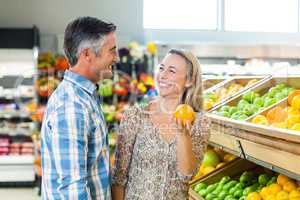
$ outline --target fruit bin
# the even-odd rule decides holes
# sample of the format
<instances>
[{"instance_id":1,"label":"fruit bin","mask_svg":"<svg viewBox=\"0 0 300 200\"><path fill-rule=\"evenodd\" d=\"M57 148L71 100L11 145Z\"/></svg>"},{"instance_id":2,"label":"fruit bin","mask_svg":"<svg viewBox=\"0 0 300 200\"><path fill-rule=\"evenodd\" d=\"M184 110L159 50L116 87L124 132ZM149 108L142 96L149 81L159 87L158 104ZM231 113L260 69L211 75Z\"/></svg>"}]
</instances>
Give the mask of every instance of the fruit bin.
<instances>
[{"instance_id":1,"label":"fruit bin","mask_svg":"<svg viewBox=\"0 0 300 200\"><path fill-rule=\"evenodd\" d=\"M189 200L194 200L216 200L300 200L300 182L293 179L282 174L278 174L272 171L262 167L260 167L244 160L239 160L229 167L225 168L217 174L207 178L203 179L198 182L191 185L189 192Z\"/></svg>"},{"instance_id":2,"label":"fruit bin","mask_svg":"<svg viewBox=\"0 0 300 200\"><path fill-rule=\"evenodd\" d=\"M233 162L232 162L228 165L221 168L215 171L211 174L202 178L197 181L190 184L189 195L189 200L204 200L193 188L199 183L211 184L216 182L220 180L221 178L225 176L229 176L233 178L237 178L239 175L245 171L249 170L253 170L259 168L255 164L246 160L240 159L238 159Z\"/></svg>"},{"instance_id":3,"label":"fruit bin","mask_svg":"<svg viewBox=\"0 0 300 200\"><path fill-rule=\"evenodd\" d=\"M296 131L300 131L300 114L299 105L295 105L291 105L290 100L289 102L287 97L281 101L266 109L260 113L251 117L247 121L252 123L259 124L276 128L279 128L283 130L287 130L288 129ZM300 90L296 90L295 92L299 92ZM292 100L292 95L291 98ZM299 107L294 107L297 106Z\"/></svg>"},{"instance_id":4,"label":"fruit bin","mask_svg":"<svg viewBox=\"0 0 300 200\"><path fill-rule=\"evenodd\" d=\"M271 79L271 76L248 76L246 77L238 77L230 78L204 91L204 109L208 111L212 110L216 107L217 107L224 102L226 102L243 92L260 84L263 83L268 80Z\"/></svg>"},{"instance_id":5,"label":"fruit bin","mask_svg":"<svg viewBox=\"0 0 300 200\"><path fill-rule=\"evenodd\" d=\"M245 90L234 97L226 101L224 101L220 104L209 111L210 112L215 112L222 108L224 106L237 106L239 102L243 99L243 95L250 92L258 93L261 97L267 93L271 87L275 87L275 86L280 84L284 84L289 87L298 88L300 88L300 78L299 76L297 77L279 77L273 78L263 81L256 85L252 87ZM263 102L269 105L266 106L256 114L259 114L259 112L263 112L264 110L269 108L275 104L276 102L275 97L273 98L269 98L269 103ZM253 115L243 119L246 121L250 119Z\"/></svg>"}]
</instances>

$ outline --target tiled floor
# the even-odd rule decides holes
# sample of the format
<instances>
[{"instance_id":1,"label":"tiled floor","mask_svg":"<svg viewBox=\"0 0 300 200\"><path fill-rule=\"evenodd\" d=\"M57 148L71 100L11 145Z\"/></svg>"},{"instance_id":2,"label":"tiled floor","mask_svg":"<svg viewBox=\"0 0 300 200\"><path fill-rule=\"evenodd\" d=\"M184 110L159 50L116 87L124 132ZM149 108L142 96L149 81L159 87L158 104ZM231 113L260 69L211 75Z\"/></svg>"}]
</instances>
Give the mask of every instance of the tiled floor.
<instances>
[{"instance_id":1,"label":"tiled floor","mask_svg":"<svg viewBox=\"0 0 300 200\"><path fill-rule=\"evenodd\" d=\"M10 200L38 200L42 199L37 195L37 190L32 188L0 188L0 199Z\"/></svg>"}]
</instances>

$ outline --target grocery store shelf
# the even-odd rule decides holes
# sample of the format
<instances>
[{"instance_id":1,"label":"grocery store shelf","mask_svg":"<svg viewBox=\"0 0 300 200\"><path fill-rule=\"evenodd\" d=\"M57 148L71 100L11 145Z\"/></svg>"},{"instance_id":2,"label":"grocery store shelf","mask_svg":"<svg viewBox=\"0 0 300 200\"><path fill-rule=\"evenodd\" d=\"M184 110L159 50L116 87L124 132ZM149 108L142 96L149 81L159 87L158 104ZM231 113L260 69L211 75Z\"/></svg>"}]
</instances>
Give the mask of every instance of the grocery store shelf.
<instances>
[{"instance_id":1,"label":"grocery store shelf","mask_svg":"<svg viewBox=\"0 0 300 200\"><path fill-rule=\"evenodd\" d=\"M0 156L0 166L5 165L33 165L34 161L34 156L32 155L9 155L5 156Z\"/></svg>"},{"instance_id":2,"label":"grocery store shelf","mask_svg":"<svg viewBox=\"0 0 300 200\"><path fill-rule=\"evenodd\" d=\"M32 121L31 116L27 113L19 111L12 111L10 112L0 112L0 118L8 119L13 118L26 119L28 121Z\"/></svg>"},{"instance_id":3,"label":"grocery store shelf","mask_svg":"<svg viewBox=\"0 0 300 200\"><path fill-rule=\"evenodd\" d=\"M21 135L30 136L34 130L35 129L16 128L18 129L2 128L4 129L0 129L0 135L4 135L3 134L11 136Z\"/></svg>"}]
</instances>

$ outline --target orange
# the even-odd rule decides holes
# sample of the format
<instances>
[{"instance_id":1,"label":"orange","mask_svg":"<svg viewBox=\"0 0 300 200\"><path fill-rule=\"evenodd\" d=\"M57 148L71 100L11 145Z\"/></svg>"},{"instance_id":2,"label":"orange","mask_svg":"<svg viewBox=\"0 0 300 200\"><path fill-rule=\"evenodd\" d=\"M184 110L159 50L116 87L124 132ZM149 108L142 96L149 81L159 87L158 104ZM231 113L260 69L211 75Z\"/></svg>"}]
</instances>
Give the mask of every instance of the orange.
<instances>
[{"instance_id":1,"label":"orange","mask_svg":"<svg viewBox=\"0 0 300 200\"><path fill-rule=\"evenodd\" d=\"M270 185L269 188L270 194L271 194L275 195L282 190L282 187L278 184L274 183Z\"/></svg>"},{"instance_id":2,"label":"orange","mask_svg":"<svg viewBox=\"0 0 300 200\"><path fill-rule=\"evenodd\" d=\"M278 192L276 196L276 200L289 200L289 193L285 191L281 191L279 192Z\"/></svg>"},{"instance_id":3,"label":"orange","mask_svg":"<svg viewBox=\"0 0 300 200\"><path fill-rule=\"evenodd\" d=\"M266 116L268 120L270 123L274 123L283 122L288 116L287 112L284 111L281 107L277 106L273 108L274 109L269 110Z\"/></svg>"},{"instance_id":4,"label":"orange","mask_svg":"<svg viewBox=\"0 0 300 200\"><path fill-rule=\"evenodd\" d=\"M292 105L292 101L294 97L300 94L300 90L295 90L289 94L288 97L288 101L289 105Z\"/></svg>"},{"instance_id":5,"label":"orange","mask_svg":"<svg viewBox=\"0 0 300 200\"><path fill-rule=\"evenodd\" d=\"M290 191L296 190L297 186L295 182L293 181L290 181L286 182L283 186L283 190L287 191L288 192L292 192Z\"/></svg>"},{"instance_id":6,"label":"orange","mask_svg":"<svg viewBox=\"0 0 300 200\"><path fill-rule=\"evenodd\" d=\"M285 185L285 184L290 181L292 180L288 177L284 175L280 174L279 174L277 178L277 183L281 186Z\"/></svg>"},{"instance_id":7,"label":"orange","mask_svg":"<svg viewBox=\"0 0 300 200\"><path fill-rule=\"evenodd\" d=\"M299 95L294 96L292 100L292 104L291 104L293 108L298 109L300 109L300 94L297 94Z\"/></svg>"},{"instance_id":8,"label":"orange","mask_svg":"<svg viewBox=\"0 0 300 200\"><path fill-rule=\"evenodd\" d=\"M192 107L186 104L182 104L180 105L176 108L176 109L174 113L174 117L177 119L183 120L182 121L183 125L185 126L187 123L188 120L192 124L195 119L196 115Z\"/></svg>"}]
</instances>

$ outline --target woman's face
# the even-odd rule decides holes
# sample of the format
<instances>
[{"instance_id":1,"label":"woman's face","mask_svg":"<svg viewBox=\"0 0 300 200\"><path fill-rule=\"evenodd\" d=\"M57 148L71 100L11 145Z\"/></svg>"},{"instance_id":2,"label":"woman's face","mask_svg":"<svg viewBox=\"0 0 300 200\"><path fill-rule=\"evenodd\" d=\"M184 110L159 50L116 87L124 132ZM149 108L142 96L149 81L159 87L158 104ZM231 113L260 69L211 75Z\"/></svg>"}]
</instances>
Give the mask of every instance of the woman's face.
<instances>
[{"instance_id":1,"label":"woman's face","mask_svg":"<svg viewBox=\"0 0 300 200\"><path fill-rule=\"evenodd\" d=\"M187 82L186 78L187 72L187 66L184 58L176 54L167 54L160 64L159 63L155 78L156 82L157 88L161 97L176 97L181 98L182 95L186 86L186 82Z\"/></svg>"}]
</instances>

